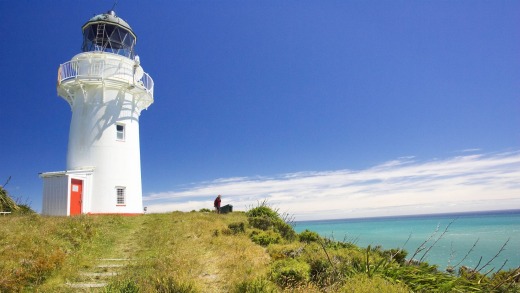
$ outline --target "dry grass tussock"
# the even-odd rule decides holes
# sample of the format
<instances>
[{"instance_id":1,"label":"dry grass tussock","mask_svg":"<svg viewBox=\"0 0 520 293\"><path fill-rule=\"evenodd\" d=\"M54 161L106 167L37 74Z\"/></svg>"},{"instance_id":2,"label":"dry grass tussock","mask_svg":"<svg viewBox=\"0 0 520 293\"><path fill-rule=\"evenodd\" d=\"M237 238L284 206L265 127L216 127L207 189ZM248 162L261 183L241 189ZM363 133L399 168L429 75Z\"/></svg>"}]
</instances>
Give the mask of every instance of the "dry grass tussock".
<instances>
[{"instance_id":1,"label":"dry grass tussock","mask_svg":"<svg viewBox=\"0 0 520 293\"><path fill-rule=\"evenodd\" d=\"M10 292L37 288L45 283L52 275L68 266L67 261L72 260L77 253L94 238L96 232L94 219L88 219L83 217L75 218L44 218L37 215L29 215L25 216L10 216L0 217L0 292Z\"/></svg>"}]
</instances>

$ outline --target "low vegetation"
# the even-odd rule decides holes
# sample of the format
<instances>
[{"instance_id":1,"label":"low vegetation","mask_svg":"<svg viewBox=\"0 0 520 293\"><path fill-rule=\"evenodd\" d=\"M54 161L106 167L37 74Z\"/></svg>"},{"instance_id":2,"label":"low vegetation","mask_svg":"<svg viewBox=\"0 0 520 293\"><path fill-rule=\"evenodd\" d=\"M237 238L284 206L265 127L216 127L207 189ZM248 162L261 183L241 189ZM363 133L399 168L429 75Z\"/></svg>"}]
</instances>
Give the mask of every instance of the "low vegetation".
<instances>
[{"instance_id":1,"label":"low vegetation","mask_svg":"<svg viewBox=\"0 0 520 293\"><path fill-rule=\"evenodd\" d=\"M382 250L379 246L362 248L350 243L323 238L311 230L297 234L292 228L290 219L264 203L245 211L221 215L205 211L186 213L149 214L135 217L110 216L44 217L37 215L13 215L0 217L0 292L74 292L66 284L77 279L80 272L93 265L94 261L101 258L122 258L131 260L121 273L111 278L106 287L100 290L106 292L519 292L520 270L501 271L488 276L466 268L454 273L441 272L434 266L424 263L410 263L406 260L407 252L399 250Z\"/></svg>"},{"instance_id":2,"label":"low vegetation","mask_svg":"<svg viewBox=\"0 0 520 293\"><path fill-rule=\"evenodd\" d=\"M4 186L0 186L0 212L4 213L15 214L19 215L22 214L30 214L35 212L28 206L30 205L20 203L12 199L12 197L11 197L6 189L4 189L5 183Z\"/></svg>"}]
</instances>

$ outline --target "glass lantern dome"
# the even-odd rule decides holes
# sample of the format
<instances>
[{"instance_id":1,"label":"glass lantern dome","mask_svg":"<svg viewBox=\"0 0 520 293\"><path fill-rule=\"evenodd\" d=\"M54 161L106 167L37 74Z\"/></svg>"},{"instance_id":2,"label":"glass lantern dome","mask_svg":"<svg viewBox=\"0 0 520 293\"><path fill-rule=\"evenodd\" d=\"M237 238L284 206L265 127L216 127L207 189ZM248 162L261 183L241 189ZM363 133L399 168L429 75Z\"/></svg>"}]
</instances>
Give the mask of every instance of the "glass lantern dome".
<instances>
[{"instance_id":1,"label":"glass lantern dome","mask_svg":"<svg viewBox=\"0 0 520 293\"><path fill-rule=\"evenodd\" d=\"M106 13L100 14L93 17L86 23L82 26L83 38L82 51L84 52L95 51L108 52L124 56L133 59L135 54L134 49L137 37L136 36L127 22L116 16L115 11L109 11Z\"/></svg>"}]
</instances>

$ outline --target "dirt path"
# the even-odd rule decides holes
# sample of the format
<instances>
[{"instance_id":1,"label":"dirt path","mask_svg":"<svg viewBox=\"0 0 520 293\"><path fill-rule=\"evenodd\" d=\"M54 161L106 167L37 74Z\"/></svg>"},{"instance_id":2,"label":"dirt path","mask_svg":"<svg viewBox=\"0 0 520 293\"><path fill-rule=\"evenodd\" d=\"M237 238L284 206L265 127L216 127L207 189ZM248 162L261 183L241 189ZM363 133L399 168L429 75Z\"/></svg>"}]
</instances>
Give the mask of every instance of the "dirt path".
<instances>
[{"instance_id":1,"label":"dirt path","mask_svg":"<svg viewBox=\"0 0 520 293\"><path fill-rule=\"evenodd\" d=\"M92 258L88 260L89 265L84 265L82 269L78 272L78 276L74 279L67 282L64 285L78 292L91 292L102 291L107 285L112 278L124 273L125 267L134 261L134 253L138 246L138 242L136 236L140 226L141 220L137 217L123 222L128 226L117 229L117 236L107 232L106 237L118 237L112 241L106 241L108 245L104 245L101 250L96 253Z\"/></svg>"},{"instance_id":2,"label":"dirt path","mask_svg":"<svg viewBox=\"0 0 520 293\"><path fill-rule=\"evenodd\" d=\"M261 275L269 259L263 248L253 244L246 235L234 235L229 232L224 233L231 221L243 221L243 217L230 215L226 218L198 213L172 213L168 214L145 215L133 218L114 219L110 226L102 229L106 240L96 244L96 252L92 253L87 265L82 266L78 279L74 280L75 284L70 283L69 287L87 291L99 290L116 278L125 282L130 281L146 292L161 290L165 292L192 290L199 292L231 292L238 282Z\"/></svg>"}]
</instances>

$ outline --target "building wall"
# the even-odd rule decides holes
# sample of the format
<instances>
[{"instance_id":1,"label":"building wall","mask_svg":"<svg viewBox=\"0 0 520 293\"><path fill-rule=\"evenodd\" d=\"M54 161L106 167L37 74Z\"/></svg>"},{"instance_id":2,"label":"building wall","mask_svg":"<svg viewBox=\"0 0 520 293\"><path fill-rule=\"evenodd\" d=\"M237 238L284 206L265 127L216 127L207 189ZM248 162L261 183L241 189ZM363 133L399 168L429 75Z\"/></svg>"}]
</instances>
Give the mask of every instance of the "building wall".
<instances>
[{"instance_id":1,"label":"building wall","mask_svg":"<svg viewBox=\"0 0 520 293\"><path fill-rule=\"evenodd\" d=\"M43 177L43 197L42 214L44 215L67 216L69 213L69 200L68 196L69 184L69 177L64 174L63 175L48 177Z\"/></svg>"}]
</instances>

